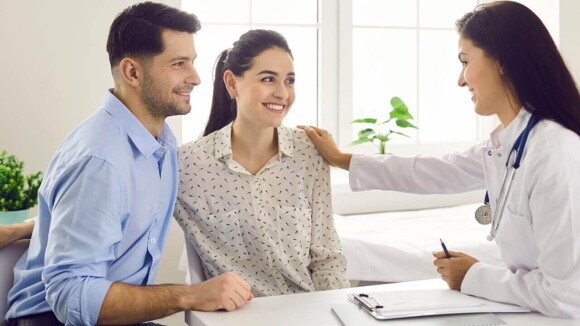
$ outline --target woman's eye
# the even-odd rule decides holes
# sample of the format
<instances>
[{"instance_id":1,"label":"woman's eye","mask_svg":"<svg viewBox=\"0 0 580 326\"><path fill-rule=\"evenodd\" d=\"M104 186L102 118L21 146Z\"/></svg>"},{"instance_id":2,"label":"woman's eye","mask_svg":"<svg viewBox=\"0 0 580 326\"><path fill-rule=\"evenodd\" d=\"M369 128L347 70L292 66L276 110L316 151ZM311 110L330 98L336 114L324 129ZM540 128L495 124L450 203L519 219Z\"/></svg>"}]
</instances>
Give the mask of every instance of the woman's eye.
<instances>
[{"instance_id":1,"label":"woman's eye","mask_svg":"<svg viewBox=\"0 0 580 326\"><path fill-rule=\"evenodd\" d=\"M272 77L265 77L261 80L264 82L273 82L274 80L274 78Z\"/></svg>"},{"instance_id":2,"label":"woman's eye","mask_svg":"<svg viewBox=\"0 0 580 326\"><path fill-rule=\"evenodd\" d=\"M294 85L295 83L295 78L288 78L286 81L287 84Z\"/></svg>"},{"instance_id":3,"label":"woman's eye","mask_svg":"<svg viewBox=\"0 0 580 326\"><path fill-rule=\"evenodd\" d=\"M173 64L175 65L173 66L179 67L183 67L184 66L184 62L178 62Z\"/></svg>"}]
</instances>

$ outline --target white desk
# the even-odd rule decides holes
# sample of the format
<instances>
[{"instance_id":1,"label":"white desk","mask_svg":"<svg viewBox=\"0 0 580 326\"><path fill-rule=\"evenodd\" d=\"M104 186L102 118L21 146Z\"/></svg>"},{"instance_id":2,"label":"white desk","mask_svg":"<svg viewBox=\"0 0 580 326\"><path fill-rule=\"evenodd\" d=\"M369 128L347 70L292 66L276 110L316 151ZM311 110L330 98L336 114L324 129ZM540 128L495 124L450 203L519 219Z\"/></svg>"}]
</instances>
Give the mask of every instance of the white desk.
<instances>
[{"instance_id":1,"label":"white desk","mask_svg":"<svg viewBox=\"0 0 580 326\"><path fill-rule=\"evenodd\" d=\"M363 292L390 291L447 288L446 284L439 279L434 279L354 288L319 292L256 298L237 311L231 312L210 312L186 311L186 323L190 326L226 326L230 325L241 326L245 325L252 326L270 325L285 326L340 326L341 322L331 310L331 304L344 303L347 299L347 293ZM516 314L497 314L501 319L510 325L523 325L580 326L580 320L569 320L549 318L536 313L520 313ZM379 325L408 325L413 320L396 320L392 321L375 322ZM434 321L432 325L438 324Z\"/></svg>"}]
</instances>

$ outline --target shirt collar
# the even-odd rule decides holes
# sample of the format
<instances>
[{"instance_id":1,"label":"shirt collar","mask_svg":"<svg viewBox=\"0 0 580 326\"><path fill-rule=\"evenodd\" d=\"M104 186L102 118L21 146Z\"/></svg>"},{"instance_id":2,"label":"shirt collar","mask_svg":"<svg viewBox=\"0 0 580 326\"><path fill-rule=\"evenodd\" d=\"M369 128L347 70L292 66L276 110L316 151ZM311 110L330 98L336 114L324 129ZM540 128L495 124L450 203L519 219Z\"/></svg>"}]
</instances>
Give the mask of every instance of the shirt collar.
<instances>
[{"instance_id":1,"label":"shirt collar","mask_svg":"<svg viewBox=\"0 0 580 326\"><path fill-rule=\"evenodd\" d=\"M141 154L148 158L150 156L162 147L175 149L177 145L175 137L168 125L164 123L162 131L154 138L149 132L125 105L112 93L114 89L110 89L105 95L103 102L102 109L112 116L120 125L125 131L129 137Z\"/></svg>"},{"instance_id":2,"label":"shirt collar","mask_svg":"<svg viewBox=\"0 0 580 326\"><path fill-rule=\"evenodd\" d=\"M220 130L216 131L214 137L215 154L216 159L226 158L227 159L232 156L231 137L231 132L233 121ZM283 155L288 156L293 156L294 145L293 134L291 129L285 126L281 126L275 130L277 130L278 138L279 158Z\"/></svg>"},{"instance_id":3,"label":"shirt collar","mask_svg":"<svg viewBox=\"0 0 580 326\"><path fill-rule=\"evenodd\" d=\"M497 144L493 144L497 147L503 147L509 150L511 146L519 135L525 128L527 122L532 115L524 108L522 108L512 122L506 127L501 127L496 128L492 134L492 142L494 139Z\"/></svg>"}]
</instances>

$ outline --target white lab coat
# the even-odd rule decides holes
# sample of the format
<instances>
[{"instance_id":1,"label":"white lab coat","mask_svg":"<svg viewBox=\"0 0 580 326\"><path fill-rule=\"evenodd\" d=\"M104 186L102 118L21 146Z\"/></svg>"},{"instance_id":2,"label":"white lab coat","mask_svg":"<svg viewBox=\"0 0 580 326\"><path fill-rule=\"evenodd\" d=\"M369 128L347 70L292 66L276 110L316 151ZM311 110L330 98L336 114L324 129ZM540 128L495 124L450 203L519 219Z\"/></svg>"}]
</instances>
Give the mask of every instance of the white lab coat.
<instances>
[{"instance_id":1,"label":"white lab coat","mask_svg":"<svg viewBox=\"0 0 580 326\"><path fill-rule=\"evenodd\" d=\"M461 292L503 302L512 303L532 309L551 317L580 318L580 137L573 132L552 121L542 120L531 131L522 158L521 167L517 170L496 239L507 268L502 268L478 262L470 268L461 285ZM416 193L455 193L488 188L493 213L502 182L507 156L520 132L524 129L531 115L522 109L516 118L506 129L499 127L492 133L490 139L473 147L462 153L447 154L439 158L354 155L350 165L350 186L355 191L375 189L393 190Z\"/></svg>"}]
</instances>

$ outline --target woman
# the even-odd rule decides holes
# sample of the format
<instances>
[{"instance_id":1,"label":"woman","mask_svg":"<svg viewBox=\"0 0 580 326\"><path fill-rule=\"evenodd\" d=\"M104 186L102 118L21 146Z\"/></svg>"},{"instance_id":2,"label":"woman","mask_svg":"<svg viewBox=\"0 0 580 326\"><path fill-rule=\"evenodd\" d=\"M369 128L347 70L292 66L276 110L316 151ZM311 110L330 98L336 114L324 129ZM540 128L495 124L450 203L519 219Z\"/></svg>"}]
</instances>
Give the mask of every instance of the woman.
<instances>
[{"instance_id":1,"label":"woman","mask_svg":"<svg viewBox=\"0 0 580 326\"><path fill-rule=\"evenodd\" d=\"M580 96L575 83L546 28L534 13L520 3L500 1L479 6L457 21L459 40L459 59L463 65L458 84L472 92L476 113L483 116L496 115L502 124L491 134L490 139L463 152L444 155L440 158L353 155L340 152L327 132L317 128L304 127L328 163L350 170L350 185L354 190L385 189L417 193L455 193L478 189L488 189L490 208L498 227L491 230L508 268L500 268L478 262L476 258L454 251L448 260L442 252L434 254L438 272L451 288L469 294L527 307L549 316L580 319ZM530 130L525 146L520 151L523 155L507 196L500 194L507 159L519 135L526 129ZM505 203L504 208L498 207L498 199ZM517 155L510 156L510 167Z\"/></svg>"},{"instance_id":2,"label":"woman","mask_svg":"<svg viewBox=\"0 0 580 326\"><path fill-rule=\"evenodd\" d=\"M206 276L210 277L233 271L251 284L254 295L261 296L349 287L346 277L346 261L333 224L328 167L307 137L302 131L281 126L295 99L293 57L285 39L278 32L263 30L251 30L241 36L232 48L222 52L216 65L212 106L208 123L202 138L182 146L179 151L180 171L180 186L174 215L200 256Z\"/></svg>"}]
</instances>

